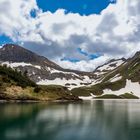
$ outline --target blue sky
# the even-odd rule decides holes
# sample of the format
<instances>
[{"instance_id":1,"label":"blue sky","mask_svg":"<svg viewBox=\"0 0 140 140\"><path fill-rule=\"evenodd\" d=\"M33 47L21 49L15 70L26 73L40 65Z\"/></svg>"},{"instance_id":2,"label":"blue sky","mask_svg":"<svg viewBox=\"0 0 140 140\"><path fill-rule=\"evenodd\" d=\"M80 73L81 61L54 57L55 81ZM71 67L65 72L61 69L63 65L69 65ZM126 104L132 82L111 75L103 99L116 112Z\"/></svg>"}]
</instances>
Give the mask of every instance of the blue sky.
<instances>
[{"instance_id":1,"label":"blue sky","mask_svg":"<svg viewBox=\"0 0 140 140\"><path fill-rule=\"evenodd\" d=\"M4 35L0 35L0 45L2 45L8 43L13 43L13 42L9 37Z\"/></svg>"},{"instance_id":2,"label":"blue sky","mask_svg":"<svg viewBox=\"0 0 140 140\"><path fill-rule=\"evenodd\" d=\"M37 0L38 6L42 9L44 10L42 11L49 11L54 12L59 9L64 9L67 11L65 12L79 13L81 15L89 15L94 13L99 14L100 14L101 11L107 7L110 2L111 4L110 0ZM113 4L113 1L112 2Z\"/></svg>"}]
</instances>

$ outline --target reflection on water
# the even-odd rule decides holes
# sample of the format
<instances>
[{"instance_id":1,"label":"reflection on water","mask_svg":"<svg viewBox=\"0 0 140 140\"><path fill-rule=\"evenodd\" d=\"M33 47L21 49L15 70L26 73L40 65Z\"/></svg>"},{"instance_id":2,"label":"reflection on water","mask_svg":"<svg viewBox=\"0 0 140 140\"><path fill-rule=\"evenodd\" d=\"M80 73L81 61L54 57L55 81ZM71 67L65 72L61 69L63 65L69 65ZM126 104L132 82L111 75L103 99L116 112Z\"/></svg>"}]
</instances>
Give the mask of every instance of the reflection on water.
<instances>
[{"instance_id":1,"label":"reflection on water","mask_svg":"<svg viewBox=\"0 0 140 140\"><path fill-rule=\"evenodd\" d=\"M107 101L90 101L76 104L68 103L64 104L60 103L42 104L0 104L0 139L3 140L46 140L106 140L140 140L140 101L137 100L133 101L118 101L120 100L114 101L109 100Z\"/></svg>"}]
</instances>

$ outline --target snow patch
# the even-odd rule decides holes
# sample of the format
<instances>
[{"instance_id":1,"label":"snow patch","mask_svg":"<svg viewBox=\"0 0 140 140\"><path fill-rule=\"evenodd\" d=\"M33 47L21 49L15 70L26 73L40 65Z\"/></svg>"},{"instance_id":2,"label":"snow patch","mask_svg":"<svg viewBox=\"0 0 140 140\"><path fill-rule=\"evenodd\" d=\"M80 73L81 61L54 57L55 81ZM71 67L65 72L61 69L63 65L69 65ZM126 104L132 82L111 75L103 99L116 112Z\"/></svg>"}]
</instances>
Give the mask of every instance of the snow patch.
<instances>
[{"instance_id":1,"label":"snow patch","mask_svg":"<svg viewBox=\"0 0 140 140\"><path fill-rule=\"evenodd\" d=\"M118 74L115 76L108 81L113 82L114 82L118 81L122 79L122 75L121 77L120 74Z\"/></svg>"},{"instance_id":2,"label":"snow patch","mask_svg":"<svg viewBox=\"0 0 140 140\"><path fill-rule=\"evenodd\" d=\"M138 64L140 64L138 62L132 67L134 67Z\"/></svg>"},{"instance_id":3,"label":"snow patch","mask_svg":"<svg viewBox=\"0 0 140 140\"><path fill-rule=\"evenodd\" d=\"M90 80L86 77L84 78L86 78L84 82L84 80L76 79L68 79L68 80L64 78L60 79L62 78L57 78L53 80L47 80L49 79L41 80L38 82L36 83L39 85L60 85L68 87L70 89L76 88L79 87L86 86L80 83L84 83L88 84L88 80ZM90 82L89 84L91 84Z\"/></svg>"},{"instance_id":4,"label":"snow patch","mask_svg":"<svg viewBox=\"0 0 140 140\"><path fill-rule=\"evenodd\" d=\"M58 73L69 74L74 75L78 77L80 76L72 72L66 72L59 70L53 69L52 68L50 72L53 73Z\"/></svg>"},{"instance_id":5,"label":"snow patch","mask_svg":"<svg viewBox=\"0 0 140 140\"><path fill-rule=\"evenodd\" d=\"M135 93L133 94L139 97L140 97L140 84L137 82L131 82L131 80L127 80L125 88L123 88L117 91L113 91L109 89L106 89L103 91L103 95L108 94L120 95L126 93Z\"/></svg>"},{"instance_id":6,"label":"snow patch","mask_svg":"<svg viewBox=\"0 0 140 140\"><path fill-rule=\"evenodd\" d=\"M64 78L63 79L57 78L53 80L47 80L49 79L39 81L39 82L36 83L39 85L60 85L65 86L67 84L71 84L68 86L69 88L70 89L77 87L80 87L81 85L80 84L82 81L78 79L70 79L68 80Z\"/></svg>"},{"instance_id":7,"label":"snow patch","mask_svg":"<svg viewBox=\"0 0 140 140\"><path fill-rule=\"evenodd\" d=\"M103 71L113 70L124 63L124 61L122 60L116 60L118 61L111 62L102 66L98 68L98 70ZM116 65L114 66L109 66L111 65Z\"/></svg>"},{"instance_id":8,"label":"snow patch","mask_svg":"<svg viewBox=\"0 0 140 140\"><path fill-rule=\"evenodd\" d=\"M91 93L89 94L92 96L79 96L80 99L85 100L91 100L95 97L97 97Z\"/></svg>"},{"instance_id":9,"label":"snow patch","mask_svg":"<svg viewBox=\"0 0 140 140\"><path fill-rule=\"evenodd\" d=\"M35 65L31 65L34 67L38 69L41 69L41 66Z\"/></svg>"},{"instance_id":10,"label":"snow patch","mask_svg":"<svg viewBox=\"0 0 140 140\"><path fill-rule=\"evenodd\" d=\"M3 65L7 65L8 67L15 68L20 66L24 67L27 66L31 66L36 68L41 69L41 66L35 65L31 65L33 64L23 62L17 63L18 62L12 63L8 62L4 62L0 64Z\"/></svg>"}]
</instances>

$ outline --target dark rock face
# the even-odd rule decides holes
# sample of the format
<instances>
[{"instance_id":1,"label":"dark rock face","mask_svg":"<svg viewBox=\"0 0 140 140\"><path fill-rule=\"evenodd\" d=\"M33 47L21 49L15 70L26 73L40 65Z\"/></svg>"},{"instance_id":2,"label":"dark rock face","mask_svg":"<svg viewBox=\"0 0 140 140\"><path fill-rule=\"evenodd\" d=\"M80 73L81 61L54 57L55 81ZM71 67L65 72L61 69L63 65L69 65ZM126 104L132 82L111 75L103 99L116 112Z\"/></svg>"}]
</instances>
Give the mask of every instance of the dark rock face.
<instances>
[{"instance_id":1,"label":"dark rock face","mask_svg":"<svg viewBox=\"0 0 140 140\"><path fill-rule=\"evenodd\" d=\"M18 62L22 62L41 65L43 66L43 65L52 67L57 68L61 68L58 65L50 61L46 58L42 56L40 56L32 52L17 45L11 44L7 44L3 46L4 47L0 49L0 61Z\"/></svg>"}]
</instances>

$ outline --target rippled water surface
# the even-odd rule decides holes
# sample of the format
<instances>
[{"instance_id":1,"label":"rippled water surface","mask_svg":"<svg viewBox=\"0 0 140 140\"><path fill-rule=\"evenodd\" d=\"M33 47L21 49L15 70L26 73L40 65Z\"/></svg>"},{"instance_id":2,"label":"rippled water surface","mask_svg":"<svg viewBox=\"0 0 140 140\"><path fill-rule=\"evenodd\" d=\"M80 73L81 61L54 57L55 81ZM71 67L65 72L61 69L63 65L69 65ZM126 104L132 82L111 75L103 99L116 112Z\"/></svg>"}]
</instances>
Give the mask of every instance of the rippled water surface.
<instances>
[{"instance_id":1,"label":"rippled water surface","mask_svg":"<svg viewBox=\"0 0 140 140\"><path fill-rule=\"evenodd\" d=\"M81 103L57 103L43 104L39 103L25 104L0 104L0 140L140 140L140 101L136 100L127 101L115 100L117 101L109 100L104 101L88 101Z\"/></svg>"}]
</instances>

